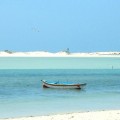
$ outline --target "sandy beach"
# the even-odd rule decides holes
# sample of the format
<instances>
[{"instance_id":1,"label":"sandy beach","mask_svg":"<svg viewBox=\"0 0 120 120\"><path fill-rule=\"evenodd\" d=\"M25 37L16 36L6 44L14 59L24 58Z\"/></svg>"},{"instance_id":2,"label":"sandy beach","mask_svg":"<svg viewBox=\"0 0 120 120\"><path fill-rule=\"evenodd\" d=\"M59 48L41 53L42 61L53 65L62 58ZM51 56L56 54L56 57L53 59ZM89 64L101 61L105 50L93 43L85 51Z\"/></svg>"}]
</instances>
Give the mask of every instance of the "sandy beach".
<instances>
[{"instance_id":1,"label":"sandy beach","mask_svg":"<svg viewBox=\"0 0 120 120\"><path fill-rule=\"evenodd\" d=\"M75 113L59 114L55 115L41 116L34 116L26 117L16 118L12 118L0 119L1 120L120 120L120 110L110 110L106 111L95 111L87 112L79 113Z\"/></svg>"},{"instance_id":2,"label":"sandy beach","mask_svg":"<svg viewBox=\"0 0 120 120\"><path fill-rule=\"evenodd\" d=\"M26 52L14 52L6 50L7 51L0 51L0 57L120 57L120 52L98 52L84 53L81 52L77 53L70 53L62 51L54 53L45 51L40 51Z\"/></svg>"}]
</instances>

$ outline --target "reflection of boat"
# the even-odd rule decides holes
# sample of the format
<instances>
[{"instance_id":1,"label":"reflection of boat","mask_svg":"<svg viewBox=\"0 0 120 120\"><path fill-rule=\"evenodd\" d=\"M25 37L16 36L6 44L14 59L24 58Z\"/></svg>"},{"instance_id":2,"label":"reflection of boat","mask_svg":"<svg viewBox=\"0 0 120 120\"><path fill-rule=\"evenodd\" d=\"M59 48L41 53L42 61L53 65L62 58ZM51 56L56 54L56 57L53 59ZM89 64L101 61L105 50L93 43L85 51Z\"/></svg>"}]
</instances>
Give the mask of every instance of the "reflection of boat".
<instances>
[{"instance_id":1,"label":"reflection of boat","mask_svg":"<svg viewBox=\"0 0 120 120\"><path fill-rule=\"evenodd\" d=\"M68 89L73 88L80 89L86 85L86 83L82 84L62 84L64 83L59 84L59 82L53 83L48 83L47 81L43 80L41 80L43 84L43 87L46 88L70 88Z\"/></svg>"}]
</instances>

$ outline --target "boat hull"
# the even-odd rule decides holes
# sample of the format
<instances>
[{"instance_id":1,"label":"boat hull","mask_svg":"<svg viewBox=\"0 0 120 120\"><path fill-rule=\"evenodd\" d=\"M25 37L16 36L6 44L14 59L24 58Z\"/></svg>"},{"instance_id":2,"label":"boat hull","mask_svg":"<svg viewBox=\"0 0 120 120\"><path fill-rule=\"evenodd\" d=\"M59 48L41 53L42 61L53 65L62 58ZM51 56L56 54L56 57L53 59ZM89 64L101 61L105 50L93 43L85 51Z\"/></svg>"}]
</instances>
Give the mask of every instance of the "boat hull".
<instances>
[{"instance_id":1,"label":"boat hull","mask_svg":"<svg viewBox=\"0 0 120 120\"><path fill-rule=\"evenodd\" d=\"M87 84L59 84L47 83L46 81L42 81L43 83L43 88L58 88L63 89L67 88L68 89L80 89L85 85Z\"/></svg>"}]
</instances>

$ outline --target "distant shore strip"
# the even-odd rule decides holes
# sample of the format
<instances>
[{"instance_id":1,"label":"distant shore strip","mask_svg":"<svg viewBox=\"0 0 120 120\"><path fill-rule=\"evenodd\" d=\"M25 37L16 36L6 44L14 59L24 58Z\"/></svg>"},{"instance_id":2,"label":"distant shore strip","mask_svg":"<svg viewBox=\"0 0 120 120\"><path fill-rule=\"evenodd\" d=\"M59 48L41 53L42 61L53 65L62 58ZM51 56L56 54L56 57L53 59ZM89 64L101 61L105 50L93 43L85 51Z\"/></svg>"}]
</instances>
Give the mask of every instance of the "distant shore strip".
<instances>
[{"instance_id":1,"label":"distant shore strip","mask_svg":"<svg viewBox=\"0 0 120 120\"><path fill-rule=\"evenodd\" d=\"M6 50L4 51L0 51L0 57L120 57L120 52L98 52L84 53L79 53L81 52L77 53L71 53L67 51L62 51L55 53L48 52L44 51L40 51L28 52L14 52Z\"/></svg>"}]
</instances>

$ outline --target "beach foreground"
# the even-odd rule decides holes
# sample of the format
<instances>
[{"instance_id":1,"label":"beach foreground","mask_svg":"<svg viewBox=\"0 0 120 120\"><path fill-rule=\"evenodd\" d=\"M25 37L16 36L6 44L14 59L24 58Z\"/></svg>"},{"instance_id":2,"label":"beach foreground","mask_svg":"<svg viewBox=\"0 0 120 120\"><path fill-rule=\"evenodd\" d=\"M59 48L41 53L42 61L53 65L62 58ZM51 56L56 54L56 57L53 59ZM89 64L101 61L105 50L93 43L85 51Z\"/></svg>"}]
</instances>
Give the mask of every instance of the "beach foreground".
<instances>
[{"instance_id":1,"label":"beach foreground","mask_svg":"<svg viewBox=\"0 0 120 120\"><path fill-rule=\"evenodd\" d=\"M94 111L88 112L75 113L59 114L55 115L41 116L34 117L32 116L28 117L14 118L0 119L1 120L120 120L120 110L109 110L107 111L100 111L92 112Z\"/></svg>"}]
</instances>

